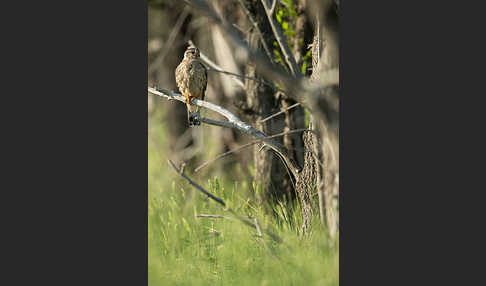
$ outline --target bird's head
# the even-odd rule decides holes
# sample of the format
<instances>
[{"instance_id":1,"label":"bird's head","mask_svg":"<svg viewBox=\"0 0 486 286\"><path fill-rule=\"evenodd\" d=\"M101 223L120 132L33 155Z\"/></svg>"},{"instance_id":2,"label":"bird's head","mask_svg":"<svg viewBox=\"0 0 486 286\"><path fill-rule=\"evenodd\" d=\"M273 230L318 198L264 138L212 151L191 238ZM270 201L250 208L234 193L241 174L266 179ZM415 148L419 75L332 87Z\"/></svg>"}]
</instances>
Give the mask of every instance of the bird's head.
<instances>
[{"instance_id":1,"label":"bird's head","mask_svg":"<svg viewBox=\"0 0 486 286\"><path fill-rule=\"evenodd\" d=\"M200 55L199 49L198 48L193 46L189 46L185 52L184 55L184 59L199 59Z\"/></svg>"}]
</instances>

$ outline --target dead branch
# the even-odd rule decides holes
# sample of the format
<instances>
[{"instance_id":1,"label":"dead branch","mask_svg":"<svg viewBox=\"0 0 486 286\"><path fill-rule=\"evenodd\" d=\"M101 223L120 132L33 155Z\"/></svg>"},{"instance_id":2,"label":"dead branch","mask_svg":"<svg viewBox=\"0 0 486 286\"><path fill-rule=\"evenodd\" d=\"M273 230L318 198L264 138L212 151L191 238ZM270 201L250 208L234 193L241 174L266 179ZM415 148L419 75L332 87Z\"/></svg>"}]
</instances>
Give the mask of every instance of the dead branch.
<instances>
[{"instance_id":1,"label":"dead branch","mask_svg":"<svg viewBox=\"0 0 486 286\"><path fill-rule=\"evenodd\" d=\"M236 76L240 76L239 75L228 72L222 72L222 68L210 59L202 52L200 50L200 57L203 62L208 66L209 66L208 71L218 71L224 73L231 74ZM232 77L232 78L238 86L239 86L244 89L244 85L243 81L242 81L237 78ZM192 46L197 46L191 41L193 40L189 40L188 43Z\"/></svg>"},{"instance_id":2,"label":"dead branch","mask_svg":"<svg viewBox=\"0 0 486 286\"><path fill-rule=\"evenodd\" d=\"M218 215L206 214L199 214L195 216L198 218L209 218L222 219L233 220L233 218L225 216ZM252 219L249 217L241 216L246 219Z\"/></svg>"},{"instance_id":3,"label":"dead branch","mask_svg":"<svg viewBox=\"0 0 486 286\"><path fill-rule=\"evenodd\" d=\"M280 146L270 138L269 138L262 132L245 122L241 120L228 110L218 105L209 102L196 99L193 99L192 104L209 109L225 117L229 121L218 121L202 117L199 118L201 122L208 124L230 128L234 128L263 141L282 158L287 168L291 171L294 176L298 176L300 168L290 157L285 154ZM184 103L185 98L183 95L165 90L161 88L154 89L149 87L148 91L153 94L164 97L170 100L174 99Z\"/></svg>"},{"instance_id":4,"label":"dead branch","mask_svg":"<svg viewBox=\"0 0 486 286\"><path fill-rule=\"evenodd\" d=\"M213 69L208 69L208 72L217 72L229 75L234 76L245 79L253 80L266 85L277 91L282 91L273 84L266 81L265 80L254 77L252 77L244 75L240 75L233 73L221 70ZM244 84L242 81L238 80L239 83L240 81L242 85L238 84L239 85L244 89Z\"/></svg>"},{"instance_id":5,"label":"dead branch","mask_svg":"<svg viewBox=\"0 0 486 286\"><path fill-rule=\"evenodd\" d=\"M254 221L254 222L257 232L257 233L259 237L263 237L262 231L260 226L258 222L258 220L255 216Z\"/></svg>"},{"instance_id":6,"label":"dead branch","mask_svg":"<svg viewBox=\"0 0 486 286\"><path fill-rule=\"evenodd\" d=\"M200 215L196 215L196 217L201 218L218 218L232 220L232 218L218 215L202 214L198 214Z\"/></svg>"},{"instance_id":7,"label":"dead branch","mask_svg":"<svg viewBox=\"0 0 486 286\"><path fill-rule=\"evenodd\" d=\"M278 88L272 83L270 83L262 79L257 78L244 75L241 75L234 73L222 70L222 68L211 60L203 53L200 50L200 57L203 62L209 66L207 69L208 72L217 72L228 75L235 76L231 78L236 82L237 85L243 89L245 89L245 87L244 82L237 78L249 79L247 80L253 80L266 85L272 88L277 91L283 91ZM188 43L193 46L195 46L193 42L189 39Z\"/></svg>"},{"instance_id":8,"label":"dead branch","mask_svg":"<svg viewBox=\"0 0 486 286\"><path fill-rule=\"evenodd\" d=\"M272 4L269 12L273 15L274 12L276 7L277 0L272 0L273 3Z\"/></svg>"},{"instance_id":9,"label":"dead branch","mask_svg":"<svg viewBox=\"0 0 486 286\"><path fill-rule=\"evenodd\" d=\"M183 170L179 170L170 159L168 162L176 171L178 173L192 185L197 189L213 200L215 201L224 207L226 207L226 203L221 199L215 196L208 192L203 188L201 186L194 182L181 171Z\"/></svg>"},{"instance_id":10,"label":"dead branch","mask_svg":"<svg viewBox=\"0 0 486 286\"><path fill-rule=\"evenodd\" d=\"M257 140L250 142L240 146L232 150L222 153L219 155L205 162L195 169L194 172L198 172L199 170L216 161L221 158L225 157L231 154L239 151L243 149L258 143L262 142L264 140ZM306 129L294 129L296 130L292 130L269 136L266 138L274 138L284 136L290 134L301 132L305 132L306 131L315 133L315 131L314 130Z\"/></svg>"},{"instance_id":11,"label":"dead branch","mask_svg":"<svg viewBox=\"0 0 486 286\"><path fill-rule=\"evenodd\" d=\"M297 104L294 104L284 109L261 120L260 119L260 123L262 123L281 114L284 113L289 110L293 108L302 105L299 103L295 103Z\"/></svg>"},{"instance_id":12,"label":"dead branch","mask_svg":"<svg viewBox=\"0 0 486 286\"><path fill-rule=\"evenodd\" d=\"M252 222L247 218L238 214L231 208L226 208L226 203L221 199L213 195L207 191L199 185L193 181L179 169L175 165L171 160L168 160L169 165L180 175L190 183L194 187L225 208L224 210L230 212L236 219L245 224L257 230L258 233L261 234L260 226ZM282 239L275 234L269 230L264 231L276 242L282 242Z\"/></svg>"}]
</instances>

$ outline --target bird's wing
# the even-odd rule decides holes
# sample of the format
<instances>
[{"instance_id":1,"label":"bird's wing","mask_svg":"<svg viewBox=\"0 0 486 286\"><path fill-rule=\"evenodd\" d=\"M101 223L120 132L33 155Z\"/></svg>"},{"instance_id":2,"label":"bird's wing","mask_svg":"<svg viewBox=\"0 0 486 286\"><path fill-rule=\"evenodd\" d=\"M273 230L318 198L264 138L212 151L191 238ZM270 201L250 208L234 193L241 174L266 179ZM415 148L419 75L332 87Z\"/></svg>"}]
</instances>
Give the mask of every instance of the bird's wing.
<instances>
[{"instance_id":1,"label":"bird's wing","mask_svg":"<svg viewBox=\"0 0 486 286\"><path fill-rule=\"evenodd\" d=\"M196 97L201 100L204 100L207 86L207 70L203 64L198 60L193 60L195 61L191 61L189 69L192 70L191 82L195 85L194 88L195 86Z\"/></svg>"},{"instance_id":2,"label":"bird's wing","mask_svg":"<svg viewBox=\"0 0 486 286\"><path fill-rule=\"evenodd\" d=\"M175 71L175 75L176 83L179 89L181 89L181 84L183 75L183 66L185 65L181 62L177 67ZM179 91L183 92L181 90Z\"/></svg>"}]
</instances>

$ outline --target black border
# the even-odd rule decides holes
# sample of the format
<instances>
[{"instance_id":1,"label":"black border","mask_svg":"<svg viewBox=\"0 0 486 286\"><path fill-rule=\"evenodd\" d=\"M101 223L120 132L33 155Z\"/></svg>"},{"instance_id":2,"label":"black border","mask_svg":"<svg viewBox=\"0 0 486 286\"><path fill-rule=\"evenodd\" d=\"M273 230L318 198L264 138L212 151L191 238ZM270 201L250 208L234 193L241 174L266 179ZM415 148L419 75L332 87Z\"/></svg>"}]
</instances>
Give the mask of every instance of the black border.
<instances>
[{"instance_id":1,"label":"black border","mask_svg":"<svg viewBox=\"0 0 486 286\"><path fill-rule=\"evenodd\" d=\"M50 285L144 285L148 283L147 270L147 1L82 1L69 3L62 2L22 3L18 9L11 7L2 10L13 16L5 26L9 31L2 40L5 44L3 67L5 71L2 87L9 89L3 92L4 108L12 111L4 122L10 125L9 132L2 133L3 141L10 143L2 160L8 167L3 180L2 192L13 198L3 199L5 215L10 227L3 223L2 235L8 250L1 254L10 266L2 272L11 276L8 284L30 285L45 282Z\"/></svg>"},{"instance_id":2,"label":"black border","mask_svg":"<svg viewBox=\"0 0 486 286\"><path fill-rule=\"evenodd\" d=\"M144 285L147 281L147 1L83 1L74 3L19 3L22 7L5 9L12 17L3 36L3 108L14 110L2 121L7 125L3 133L5 171L2 182L5 223L2 230L6 251L2 254L10 263L5 275L17 282L30 279L51 284L99 284ZM429 278L448 281L472 280L472 273L462 276L461 270L470 272L467 254L476 252L471 243L478 235L470 233L484 224L474 211L482 209L482 201L471 196L484 188L473 185L473 175L480 175L481 167L472 170L466 159L477 157L484 144L469 135L482 134L482 119L470 115L483 113L481 104L465 104L472 97L480 98L482 86L470 81L481 77L469 65L482 61L483 45L465 39L469 34L482 35L482 9L467 4L425 1L418 3L411 1L340 1L341 72L340 181L340 284L345 285L422 285Z\"/></svg>"}]
</instances>

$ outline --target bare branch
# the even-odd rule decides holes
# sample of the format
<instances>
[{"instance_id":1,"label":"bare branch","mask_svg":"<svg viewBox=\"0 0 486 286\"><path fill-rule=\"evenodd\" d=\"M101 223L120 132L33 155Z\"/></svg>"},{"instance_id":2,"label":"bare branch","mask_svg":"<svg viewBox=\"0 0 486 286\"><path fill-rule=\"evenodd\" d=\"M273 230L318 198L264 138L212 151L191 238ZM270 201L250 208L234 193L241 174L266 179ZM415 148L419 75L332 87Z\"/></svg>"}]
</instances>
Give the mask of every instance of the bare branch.
<instances>
[{"instance_id":1,"label":"bare branch","mask_svg":"<svg viewBox=\"0 0 486 286\"><path fill-rule=\"evenodd\" d=\"M275 86L275 85L266 81L265 80L254 77L252 77L244 75L240 75L233 73L221 70L213 69L208 69L208 72L217 72L225 74L234 76L245 79L253 80L266 85L270 87L276 91L283 91ZM241 82L242 86L239 84L244 90L244 84L243 82L238 80L238 82Z\"/></svg>"},{"instance_id":2,"label":"bare branch","mask_svg":"<svg viewBox=\"0 0 486 286\"><path fill-rule=\"evenodd\" d=\"M271 15L273 15L276 7L277 1L278 0L273 0L273 2L269 12L270 12Z\"/></svg>"},{"instance_id":3,"label":"bare branch","mask_svg":"<svg viewBox=\"0 0 486 286\"><path fill-rule=\"evenodd\" d=\"M250 142L240 146L232 150L222 153L219 155L205 162L195 169L194 172L198 172L199 170L216 161L217 160L239 151L243 149L258 143L262 142L264 140L257 140ZM302 132L306 131L315 133L315 131L314 130L306 129L294 129L296 130L292 130L273 135L267 137L268 139L273 138L284 136L290 134Z\"/></svg>"},{"instance_id":4,"label":"bare branch","mask_svg":"<svg viewBox=\"0 0 486 286\"><path fill-rule=\"evenodd\" d=\"M195 216L198 218L209 218L222 219L233 220L233 218L225 216L218 215L206 214L199 214ZM250 219L250 217L242 216L241 217L246 219Z\"/></svg>"},{"instance_id":5,"label":"bare branch","mask_svg":"<svg viewBox=\"0 0 486 286\"><path fill-rule=\"evenodd\" d=\"M204 123L211 125L223 127L228 128L235 128L235 126L230 122L223 121L219 121L203 117L200 117L199 120Z\"/></svg>"},{"instance_id":6,"label":"bare branch","mask_svg":"<svg viewBox=\"0 0 486 286\"><path fill-rule=\"evenodd\" d=\"M232 220L232 218L218 215L202 214L198 214L200 215L196 215L196 217L201 218L218 218Z\"/></svg>"},{"instance_id":7,"label":"bare branch","mask_svg":"<svg viewBox=\"0 0 486 286\"><path fill-rule=\"evenodd\" d=\"M194 182L188 177L180 170L179 170L171 160L168 160L168 162L176 171L178 173L192 185L197 189L213 200L215 201L224 207L226 207L226 206L225 202L221 199L215 196L208 192L203 188L201 186Z\"/></svg>"},{"instance_id":8,"label":"bare branch","mask_svg":"<svg viewBox=\"0 0 486 286\"><path fill-rule=\"evenodd\" d=\"M300 103L295 103L297 104L294 104L274 114L269 116L264 119L260 120L260 123L262 123L281 114L291 109L300 105Z\"/></svg>"},{"instance_id":9,"label":"bare branch","mask_svg":"<svg viewBox=\"0 0 486 286\"><path fill-rule=\"evenodd\" d=\"M211 68L206 70L210 71L217 71L222 72L222 68L211 60L203 53L200 50L200 57L203 62L208 66ZM233 77L232 78L236 83L239 86L244 89L244 82L238 79ZM192 46L197 46L191 41L193 40L189 40L188 43ZM223 72L226 73L231 74L237 76L239 76L238 75L227 72Z\"/></svg>"},{"instance_id":10,"label":"bare branch","mask_svg":"<svg viewBox=\"0 0 486 286\"><path fill-rule=\"evenodd\" d=\"M262 79L257 78L244 75L241 75L226 71L223 71L221 67L209 59L204 53L200 52L200 57L202 61L210 67L211 68L207 68L208 72L218 72L224 74L239 77L237 78L231 77L237 84L239 86L243 89L245 89L245 85L244 82L238 79L239 78L240 78L252 80L259 82L268 86L274 89L274 90L278 90L283 91L278 88L273 84L266 81ZM193 42L189 39L188 43L193 46L195 46Z\"/></svg>"},{"instance_id":11,"label":"bare branch","mask_svg":"<svg viewBox=\"0 0 486 286\"><path fill-rule=\"evenodd\" d=\"M260 226L256 217L254 219L254 223L259 237L263 237L263 236Z\"/></svg>"},{"instance_id":12,"label":"bare branch","mask_svg":"<svg viewBox=\"0 0 486 286\"><path fill-rule=\"evenodd\" d=\"M201 122L214 125L237 129L245 133L262 140L282 158L287 168L289 168L293 175L297 176L300 170L300 168L292 159L287 156L276 142L269 138L262 132L252 126L241 120L232 113L224 108L218 105L209 102L196 99L192 99L192 104L209 109L222 115L229 121L225 122L204 118L199 118ZM156 89L148 87L149 92L166 98L170 100L174 99L183 102L185 101L185 97L182 95L174 92L170 92L161 88Z\"/></svg>"},{"instance_id":13,"label":"bare branch","mask_svg":"<svg viewBox=\"0 0 486 286\"><path fill-rule=\"evenodd\" d=\"M259 228L259 224L258 226L247 218L238 214L232 209L230 208L226 209L226 203L221 199L216 197L207 191L199 185L191 180L190 178L179 170L171 160L168 160L169 165L180 175L200 191L205 194L212 199L217 202L224 207L226 211L230 212L233 216L241 222L257 230L257 232L261 233L261 230L258 230ZM276 235L267 229L266 232L271 238L277 242L282 242L281 238Z\"/></svg>"},{"instance_id":14,"label":"bare branch","mask_svg":"<svg viewBox=\"0 0 486 286\"><path fill-rule=\"evenodd\" d=\"M222 73L228 75L236 76L237 78L234 77L231 78L238 84L239 88L240 86L243 90L245 87L244 82L238 79L239 78L245 78L251 79L254 80L258 80L258 79L245 76L244 76L229 72L217 69L211 68L212 69L207 69L208 72L217 72Z\"/></svg>"},{"instance_id":15,"label":"bare branch","mask_svg":"<svg viewBox=\"0 0 486 286\"><path fill-rule=\"evenodd\" d=\"M300 74L297 64L289 47L280 25L273 16L276 1L274 0L271 8L270 9L268 0L261 0L263 5L273 32L276 39L281 49L287 63L293 75L298 78Z\"/></svg>"}]
</instances>

